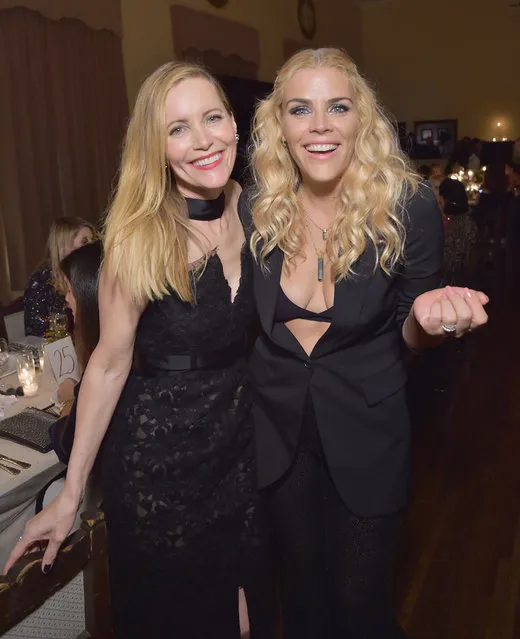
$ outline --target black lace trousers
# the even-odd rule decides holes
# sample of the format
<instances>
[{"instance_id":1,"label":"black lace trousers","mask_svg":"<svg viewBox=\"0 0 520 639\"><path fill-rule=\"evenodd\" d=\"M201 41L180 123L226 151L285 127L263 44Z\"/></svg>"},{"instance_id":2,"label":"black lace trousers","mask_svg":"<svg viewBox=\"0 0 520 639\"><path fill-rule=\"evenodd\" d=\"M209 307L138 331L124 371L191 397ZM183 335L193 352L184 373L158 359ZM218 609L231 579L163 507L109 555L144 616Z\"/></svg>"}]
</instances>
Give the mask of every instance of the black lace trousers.
<instances>
[{"instance_id":1,"label":"black lace trousers","mask_svg":"<svg viewBox=\"0 0 520 639\"><path fill-rule=\"evenodd\" d=\"M312 407L309 399L298 453L291 470L267 491L273 517L281 570L281 592L284 639L402 639L404 635L395 618L392 602L392 573L398 532L402 518L400 514L375 518L360 518L348 511L335 488L322 453Z\"/></svg>"}]
</instances>

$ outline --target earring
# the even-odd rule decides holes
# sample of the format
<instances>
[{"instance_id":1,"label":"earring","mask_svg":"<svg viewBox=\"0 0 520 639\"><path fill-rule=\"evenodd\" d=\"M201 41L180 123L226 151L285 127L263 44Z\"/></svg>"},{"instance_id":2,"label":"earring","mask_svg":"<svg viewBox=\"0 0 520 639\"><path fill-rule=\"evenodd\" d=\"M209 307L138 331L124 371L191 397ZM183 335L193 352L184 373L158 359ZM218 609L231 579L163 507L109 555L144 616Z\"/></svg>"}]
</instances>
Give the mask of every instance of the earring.
<instances>
[{"instance_id":1,"label":"earring","mask_svg":"<svg viewBox=\"0 0 520 639\"><path fill-rule=\"evenodd\" d=\"M282 137L282 144L286 147L287 147L287 143L286 139Z\"/></svg>"},{"instance_id":2,"label":"earring","mask_svg":"<svg viewBox=\"0 0 520 639\"><path fill-rule=\"evenodd\" d=\"M237 131L235 134L235 138L236 142L238 142L240 138L239 134Z\"/></svg>"}]
</instances>

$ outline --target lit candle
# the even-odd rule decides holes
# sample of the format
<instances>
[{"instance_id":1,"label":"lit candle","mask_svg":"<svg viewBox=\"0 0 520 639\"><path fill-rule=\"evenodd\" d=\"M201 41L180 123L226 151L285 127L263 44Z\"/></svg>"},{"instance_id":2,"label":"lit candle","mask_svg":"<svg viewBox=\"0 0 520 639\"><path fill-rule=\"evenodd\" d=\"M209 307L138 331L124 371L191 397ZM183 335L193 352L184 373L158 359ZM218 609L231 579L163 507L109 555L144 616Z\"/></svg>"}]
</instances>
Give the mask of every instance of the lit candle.
<instances>
[{"instance_id":1,"label":"lit candle","mask_svg":"<svg viewBox=\"0 0 520 639\"><path fill-rule=\"evenodd\" d=\"M22 383L22 387L24 392L24 396L28 397L32 397L36 395L38 391L38 384L36 380L29 377L25 382Z\"/></svg>"},{"instance_id":2,"label":"lit candle","mask_svg":"<svg viewBox=\"0 0 520 639\"><path fill-rule=\"evenodd\" d=\"M19 382L23 385L25 383L32 381L34 375L31 371L25 368L21 368L18 373Z\"/></svg>"}]
</instances>

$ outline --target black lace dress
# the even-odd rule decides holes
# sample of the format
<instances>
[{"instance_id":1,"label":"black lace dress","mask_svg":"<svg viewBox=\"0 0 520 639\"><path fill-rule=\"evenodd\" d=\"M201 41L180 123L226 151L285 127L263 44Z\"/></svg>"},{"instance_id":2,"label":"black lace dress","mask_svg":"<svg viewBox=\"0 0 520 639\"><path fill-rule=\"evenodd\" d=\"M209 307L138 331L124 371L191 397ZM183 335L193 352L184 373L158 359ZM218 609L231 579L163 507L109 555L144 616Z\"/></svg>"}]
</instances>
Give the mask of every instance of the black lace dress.
<instances>
[{"instance_id":1,"label":"black lace dress","mask_svg":"<svg viewBox=\"0 0 520 639\"><path fill-rule=\"evenodd\" d=\"M131 372L109 429L103 451L104 505L108 529L113 613L118 638L161 639L239 638L238 588L245 588L251 627L251 639L273 638L273 594L267 536L255 483L251 397L245 360L246 336L255 320L251 256L243 249L241 281L234 302L218 256L212 253L203 274L196 282L196 305L181 302L174 294L147 306L137 330L136 350L138 367ZM182 365L185 357L187 370L161 372L160 366Z\"/></svg>"}]
</instances>

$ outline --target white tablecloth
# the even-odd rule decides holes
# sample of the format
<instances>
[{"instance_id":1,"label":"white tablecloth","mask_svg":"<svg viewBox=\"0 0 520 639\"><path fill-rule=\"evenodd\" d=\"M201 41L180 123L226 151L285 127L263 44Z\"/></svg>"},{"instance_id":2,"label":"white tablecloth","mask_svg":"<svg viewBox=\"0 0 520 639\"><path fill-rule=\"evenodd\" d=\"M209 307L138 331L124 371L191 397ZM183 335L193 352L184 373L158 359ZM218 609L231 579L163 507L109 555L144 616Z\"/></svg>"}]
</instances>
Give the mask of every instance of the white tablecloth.
<instances>
[{"instance_id":1,"label":"white tablecloth","mask_svg":"<svg viewBox=\"0 0 520 639\"><path fill-rule=\"evenodd\" d=\"M54 451L43 454L22 445L0 437L0 453L13 458L30 463L32 467L23 470L17 475L11 475L0 469L0 571L1 571L15 539L20 535L27 520L33 516L36 497L42 488L61 472L65 467L58 459ZM38 394L31 398L19 398L16 403L5 410L5 417L15 414L29 406L44 408L52 404L52 395L56 390L57 386L49 366L47 366L44 374L40 376L40 386ZM17 375L13 374L0 380L2 388L18 386Z\"/></svg>"}]
</instances>

